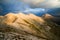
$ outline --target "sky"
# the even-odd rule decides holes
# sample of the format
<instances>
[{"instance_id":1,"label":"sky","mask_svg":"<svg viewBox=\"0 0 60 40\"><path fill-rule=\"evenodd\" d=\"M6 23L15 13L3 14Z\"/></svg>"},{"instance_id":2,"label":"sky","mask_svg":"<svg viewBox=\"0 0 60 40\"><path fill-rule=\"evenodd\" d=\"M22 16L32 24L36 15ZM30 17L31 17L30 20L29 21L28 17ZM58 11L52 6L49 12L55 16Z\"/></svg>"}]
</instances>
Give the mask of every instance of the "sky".
<instances>
[{"instance_id":1,"label":"sky","mask_svg":"<svg viewBox=\"0 0 60 40\"><path fill-rule=\"evenodd\" d=\"M17 3L22 2L25 4L31 5L29 6L33 8L39 7L37 8L53 8L60 7L60 0L1 0L7 3L14 3L15 1L15 3L19 2Z\"/></svg>"},{"instance_id":2,"label":"sky","mask_svg":"<svg viewBox=\"0 0 60 40\"><path fill-rule=\"evenodd\" d=\"M60 7L60 0L22 0L22 1L31 5L31 7L40 7L47 8L51 8Z\"/></svg>"},{"instance_id":3,"label":"sky","mask_svg":"<svg viewBox=\"0 0 60 40\"><path fill-rule=\"evenodd\" d=\"M43 12L47 11L43 8L60 8L60 0L0 0L0 14L3 13L3 14L11 12L22 12L20 11L28 12L39 13L40 12L41 14L42 10ZM44 9L45 10L43 10L43 9Z\"/></svg>"}]
</instances>

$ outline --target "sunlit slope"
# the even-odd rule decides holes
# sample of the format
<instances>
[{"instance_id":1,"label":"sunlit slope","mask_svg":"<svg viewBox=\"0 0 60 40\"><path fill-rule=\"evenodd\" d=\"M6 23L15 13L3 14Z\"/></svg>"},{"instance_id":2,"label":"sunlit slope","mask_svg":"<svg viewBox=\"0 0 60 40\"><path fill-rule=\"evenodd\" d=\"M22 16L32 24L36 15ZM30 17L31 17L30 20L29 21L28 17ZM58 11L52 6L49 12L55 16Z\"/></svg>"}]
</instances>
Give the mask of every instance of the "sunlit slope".
<instances>
[{"instance_id":1,"label":"sunlit slope","mask_svg":"<svg viewBox=\"0 0 60 40\"><path fill-rule=\"evenodd\" d=\"M15 32L20 34L24 34L25 35L30 34L34 36L48 40L59 40L59 39L56 35L52 34L54 33L49 31L52 29L51 25L50 27L48 23L50 23L46 21L41 17L36 16L32 14L28 14L28 15L21 13L17 14L9 13L9 14L4 15L6 16L0 16L0 31L5 32ZM53 25L54 23L51 24ZM54 25L54 26L55 26L56 25Z\"/></svg>"}]
</instances>

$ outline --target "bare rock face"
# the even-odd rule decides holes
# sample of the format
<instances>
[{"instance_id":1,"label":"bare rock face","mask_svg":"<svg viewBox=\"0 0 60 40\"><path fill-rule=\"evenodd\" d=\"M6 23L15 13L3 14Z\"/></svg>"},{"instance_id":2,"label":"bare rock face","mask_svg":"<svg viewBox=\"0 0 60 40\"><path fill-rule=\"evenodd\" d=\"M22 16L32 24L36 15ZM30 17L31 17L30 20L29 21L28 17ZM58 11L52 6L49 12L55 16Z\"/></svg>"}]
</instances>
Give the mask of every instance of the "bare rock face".
<instances>
[{"instance_id":1,"label":"bare rock face","mask_svg":"<svg viewBox=\"0 0 60 40\"><path fill-rule=\"evenodd\" d=\"M48 24L42 17L39 17L32 14L28 14L27 16L26 14L20 13L19 14L13 14L13 13L10 13L4 16L0 16L0 33L1 35L0 35L0 38L1 40L59 40L59 37L54 34L55 34L49 31L52 29ZM3 39L2 37L4 37ZM4 35L4 36L3 35Z\"/></svg>"}]
</instances>

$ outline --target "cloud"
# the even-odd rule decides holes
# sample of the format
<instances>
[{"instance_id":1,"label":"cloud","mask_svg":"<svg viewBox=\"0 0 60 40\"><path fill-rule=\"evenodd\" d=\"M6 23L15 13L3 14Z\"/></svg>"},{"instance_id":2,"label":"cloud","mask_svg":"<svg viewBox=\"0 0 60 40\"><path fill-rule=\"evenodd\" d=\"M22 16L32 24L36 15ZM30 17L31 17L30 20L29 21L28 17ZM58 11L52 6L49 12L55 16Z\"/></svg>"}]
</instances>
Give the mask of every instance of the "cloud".
<instances>
[{"instance_id":1,"label":"cloud","mask_svg":"<svg viewBox=\"0 0 60 40\"><path fill-rule=\"evenodd\" d=\"M45 1L46 0L23 0L23 2L28 4L32 7L33 5L33 7Z\"/></svg>"},{"instance_id":2,"label":"cloud","mask_svg":"<svg viewBox=\"0 0 60 40\"><path fill-rule=\"evenodd\" d=\"M60 7L60 1L58 0L23 0L23 2L27 3L32 7L38 7L49 8Z\"/></svg>"},{"instance_id":3,"label":"cloud","mask_svg":"<svg viewBox=\"0 0 60 40\"><path fill-rule=\"evenodd\" d=\"M40 3L46 0L23 0L24 2L31 3L36 3L34 4Z\"/></svg>"},{"instance_id":4,"label":"cloud","mask_svg":"<svg viewBox=\"0 0 60 40\"><path fill-rule=\"evenodd\" d=\"M6 3L13 3L11 4L15 3L14 4L22 2L25 4L28 4L30 7L35 8L39 7L39 8L43 7L41 8L51 8L60 7L60 1L58 0L16 0L18 1L14 0L2 0Z\"/></svg>"},{"instance_id":5,"label":"cloud","mask_svg":"<svg viewBox=\"0 0 60 40\"><path fill-rule=\"evenodd\" d=\"M49 0L44 3L41 4L45 4L42 6L46 5L45 6L50 8L51 7L59 7L60 3L59 0Z\"/></svg>"},{"instance_id":6,"label":"cloud","mask_svg":"<svg viewBox=\"0 0 60 40\"><path fill-rule=\"evenodd\" d=\"M38 16L43 16L41 15L46 14L46 10L42 8L36 8L34 9L28 9L24 11L23 12L23 13L28 14L32 13L33 14L37 15Z\"/></svg>"}]
</instances>

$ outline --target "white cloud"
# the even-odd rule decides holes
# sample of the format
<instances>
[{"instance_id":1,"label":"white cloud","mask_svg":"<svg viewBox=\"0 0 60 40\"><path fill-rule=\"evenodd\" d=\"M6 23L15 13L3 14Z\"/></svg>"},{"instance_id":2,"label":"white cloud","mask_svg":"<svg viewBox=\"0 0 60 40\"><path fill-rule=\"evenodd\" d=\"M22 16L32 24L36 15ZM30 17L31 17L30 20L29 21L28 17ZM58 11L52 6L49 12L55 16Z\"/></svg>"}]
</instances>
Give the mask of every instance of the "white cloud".
<instances>
[{"instance_id":1,"label":"white cloud","mask_svg":"<svg viewBox=\"0 0 60 40\"><path fill-rule=\"evenodd\" d=\"M23 0L24 2L29 4L34 7L40 7L49 8L56 7L60 7L60 1L58 0Z\"/></svg>"},{"instance_id":2,"label":"white cloud","mask_svg":"<svg viewBox=\"0 0 60 40\"><path fill-rule=\"evenodd\" d=\"M59 7L60 3L58 0L49 0L44 3L43 4L47 7Z\"/></svg>"},{"instance_id":3,"label":"white cloud","mask_svg":"<svg viewBox=\"0 0 60 40\"><path fill-rule=\"evenodd\" d=\"M30 2L35 3L39 3L44 1L46 0L23 0L24 2L28 2L29 3Z\"/></svg>"}]
</instances>

